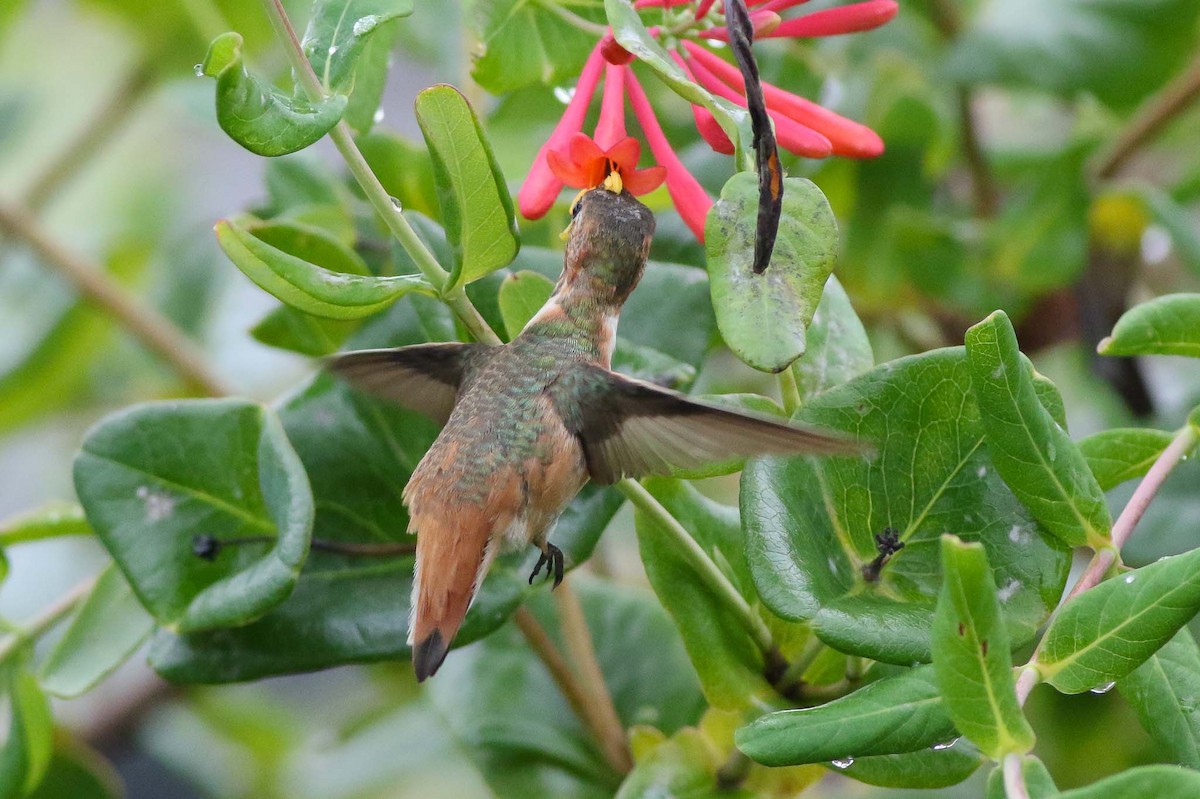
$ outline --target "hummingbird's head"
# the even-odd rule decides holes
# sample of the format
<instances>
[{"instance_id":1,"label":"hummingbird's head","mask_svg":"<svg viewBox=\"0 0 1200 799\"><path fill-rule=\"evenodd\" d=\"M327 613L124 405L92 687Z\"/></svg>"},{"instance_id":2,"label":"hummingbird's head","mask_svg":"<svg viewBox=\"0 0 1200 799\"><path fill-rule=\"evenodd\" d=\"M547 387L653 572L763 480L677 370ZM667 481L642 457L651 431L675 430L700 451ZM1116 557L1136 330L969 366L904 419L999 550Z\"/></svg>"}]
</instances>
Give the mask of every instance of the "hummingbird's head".
<instances>
[{"instance_id":1,"label":"hummingbird's head","mask_svg":"<svg viewBox=\"0 0 1200 799\"><path fill-rule=\"evenodd\" d=\"M656 223L652 212L627 191L613 192L603 186L582 193L571 208L572 221L568 231L564 270L558 290L587 292L605 303L622 304L636 286L643 272Z\"/></svg>"}]
</instances>

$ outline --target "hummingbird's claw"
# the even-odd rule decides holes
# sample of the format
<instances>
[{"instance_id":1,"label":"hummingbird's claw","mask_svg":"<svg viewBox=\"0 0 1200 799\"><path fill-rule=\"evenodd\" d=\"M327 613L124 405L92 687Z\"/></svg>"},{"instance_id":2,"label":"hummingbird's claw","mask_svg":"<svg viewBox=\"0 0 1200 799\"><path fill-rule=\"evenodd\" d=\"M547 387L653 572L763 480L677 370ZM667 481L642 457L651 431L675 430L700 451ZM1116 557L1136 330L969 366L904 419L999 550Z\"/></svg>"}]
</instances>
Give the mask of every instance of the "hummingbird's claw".
<instances>
[{"instance_id":1,"label":"hummingbird's claw","mask_svg":"<svg viewBox=\"0 0 1200 799\"><path fill-rule=\"evenodd\" d=\"M564 557L561 549L547 542L527 582L531 585L545 564L547 568L546 579L554 578L552 590L562 583L564 572Z\"/></svg>"}]
</instances>

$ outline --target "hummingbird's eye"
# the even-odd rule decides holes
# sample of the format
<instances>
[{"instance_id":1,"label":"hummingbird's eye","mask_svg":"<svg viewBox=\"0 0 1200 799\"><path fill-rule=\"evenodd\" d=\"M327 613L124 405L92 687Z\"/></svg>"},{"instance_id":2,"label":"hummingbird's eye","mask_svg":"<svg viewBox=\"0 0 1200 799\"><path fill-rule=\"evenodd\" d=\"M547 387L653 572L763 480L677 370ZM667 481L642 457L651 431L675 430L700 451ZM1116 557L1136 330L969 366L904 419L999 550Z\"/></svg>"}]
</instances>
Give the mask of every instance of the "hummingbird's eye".
<instances>
[{"instance_id":1,"label":"hummingbird's eye","mask_svg":"<svg viewBox=\"0 0 1200 799\"><path fill-rule=\"evenodd\" d=\"M572 220L576 217L580 211L582 203L582 198L581 198L575 202L571 208L570 213Z\"/></svg>"}]
</instances>

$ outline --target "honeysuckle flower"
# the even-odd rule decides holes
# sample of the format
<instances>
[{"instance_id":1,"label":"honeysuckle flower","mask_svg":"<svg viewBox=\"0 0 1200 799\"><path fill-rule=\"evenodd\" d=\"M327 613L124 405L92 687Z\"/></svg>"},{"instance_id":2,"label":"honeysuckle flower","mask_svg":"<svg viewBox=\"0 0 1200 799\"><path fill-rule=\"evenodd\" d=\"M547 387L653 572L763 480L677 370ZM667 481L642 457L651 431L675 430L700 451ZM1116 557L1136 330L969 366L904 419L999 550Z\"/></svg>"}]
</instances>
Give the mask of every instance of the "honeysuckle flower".
<instances>
[{"instance_id":1,"label":"honeysuckle flower","mask_svg":"<svg viewBox=\"0 0 1200 799\"><path fill-rule=\"evenodd\" d=\"M552 207L563 187L590 188L599 185L622 185L636 195L650 191L664 182L678 213L699 240L703 240L706 215L714 202L672 149L645 93L628 66L635 56L616 41L610 28L587 58L573 95L557 126L538 152L517 198L520 211L528 219L538 219ZM872 130L779 87L762 82L764 98L780 146L796 155L819 158L835 155L859 158L875 157L883 152L883 142ZM682 44L682 52L671 53L677 64L696 82L712 94L745 107L745 82L739 69L702 44L729 39L718 0L701 0L694 9L695 24L679 26L679 12L669 12L695 0L634 0L635 9L660 8L674 15L671 31ZM806 0L747 0L755 38L832 36L872 29L889 21L899 9L895 0L865 0L785 20L781 14ZM735 146L709 109L694 104L692 110L698 132L716 153L734 154ZM626 133L624 103L627 97L656 165L638 169L642 145ZM603 75L604 91L599 117L593 136L583 133L584 120ZM649 34L656 37L661 30L650 27Z\"/></svg>"}]
</instances>

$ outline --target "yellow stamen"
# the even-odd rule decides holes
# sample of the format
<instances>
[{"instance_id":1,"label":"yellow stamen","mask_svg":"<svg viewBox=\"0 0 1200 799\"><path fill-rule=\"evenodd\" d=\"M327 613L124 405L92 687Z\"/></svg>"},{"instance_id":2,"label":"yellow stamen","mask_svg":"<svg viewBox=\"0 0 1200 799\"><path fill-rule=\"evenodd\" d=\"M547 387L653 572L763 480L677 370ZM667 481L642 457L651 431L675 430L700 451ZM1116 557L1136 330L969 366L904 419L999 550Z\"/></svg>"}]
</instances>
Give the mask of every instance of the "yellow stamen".
<instances>
[{"instance_id":1,"label":"yellow stamen","mask_svg":"<svg viewBox=\"0 0 1200 799\"><path fill-rule=\"evenodd\" d=\"M603 182L603 187L611 192L619 194L623 191L623 182L619 172L614 170L610 172Z\"/></svg>"}]
</instances>

